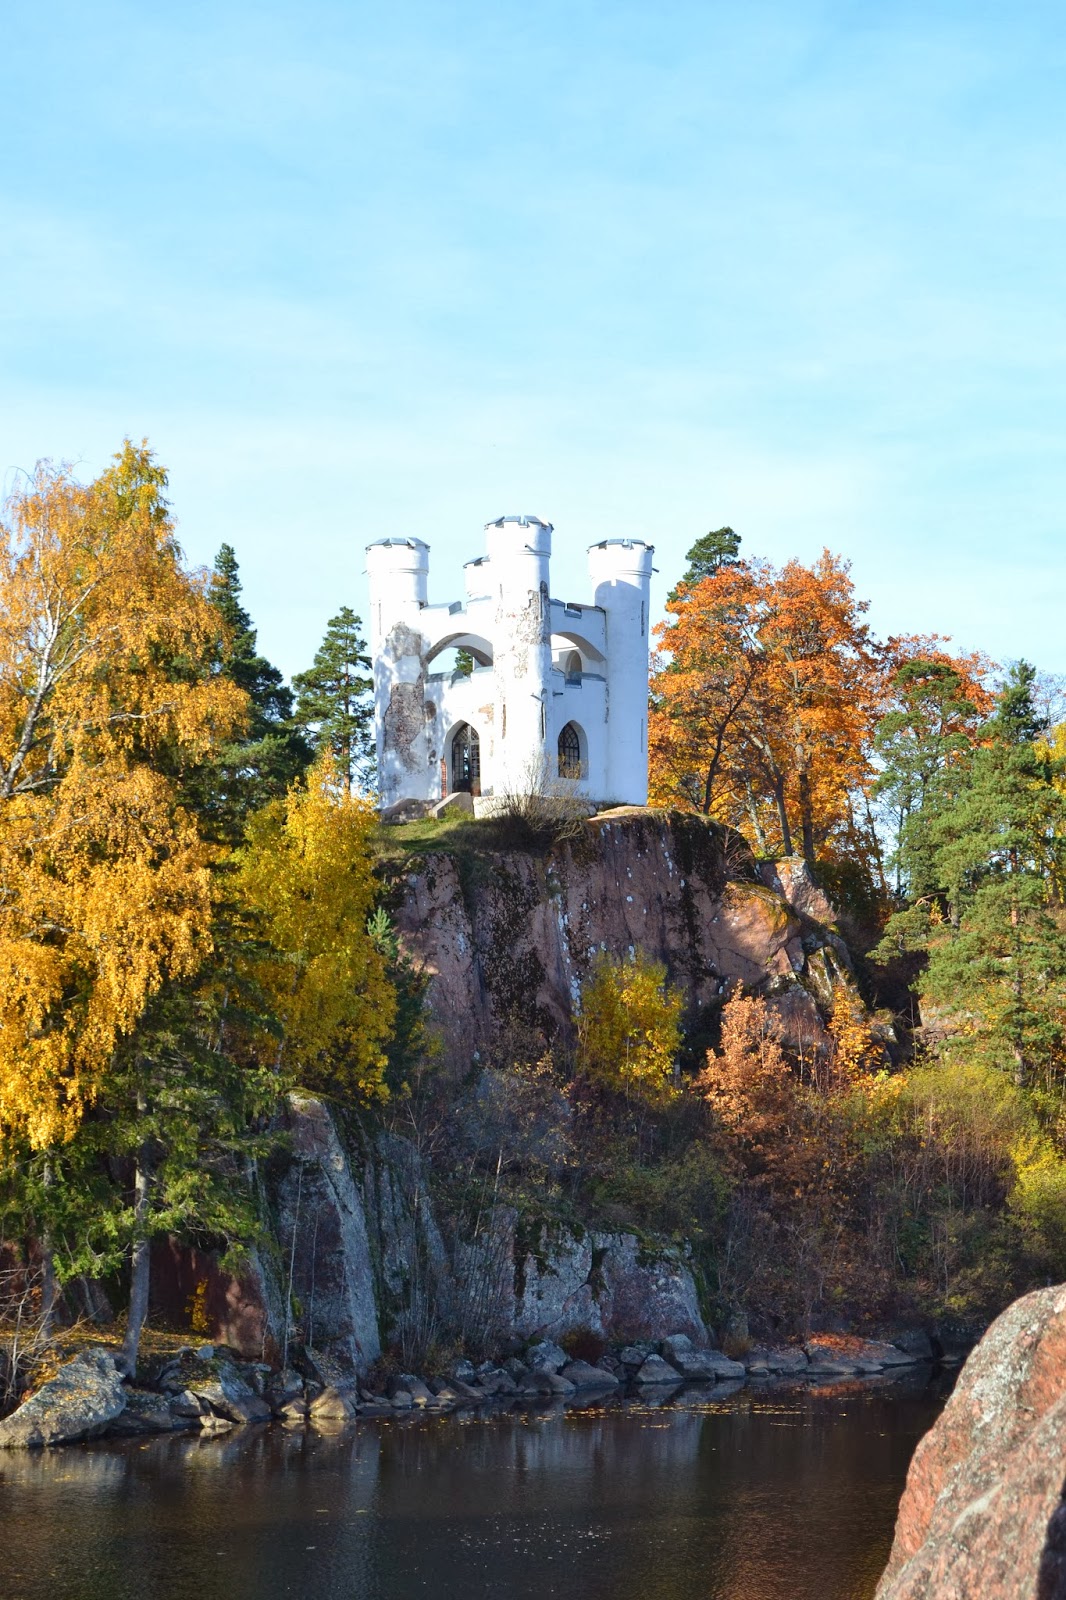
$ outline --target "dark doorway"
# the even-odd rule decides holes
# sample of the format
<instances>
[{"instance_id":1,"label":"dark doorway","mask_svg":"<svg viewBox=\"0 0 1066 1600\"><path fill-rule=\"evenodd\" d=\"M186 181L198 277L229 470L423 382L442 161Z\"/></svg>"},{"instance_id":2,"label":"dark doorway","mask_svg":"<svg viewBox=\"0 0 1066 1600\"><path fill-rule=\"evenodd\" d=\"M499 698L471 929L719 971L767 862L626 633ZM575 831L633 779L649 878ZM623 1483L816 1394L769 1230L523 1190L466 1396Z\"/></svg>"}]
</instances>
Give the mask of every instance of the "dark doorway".
<instances>
[{"instance_id":1,"label":"dark doorway","mask_svg":"<svg viewBox=\"0 0 1066 1600\"><path fill-rule=\"evenodd\" d=\"M475 796L480 795L480 747L478 734L469 724L463 723L457 727L453 737L451 763L451 792L467 792Z\"/></svg>"}]
</instances>

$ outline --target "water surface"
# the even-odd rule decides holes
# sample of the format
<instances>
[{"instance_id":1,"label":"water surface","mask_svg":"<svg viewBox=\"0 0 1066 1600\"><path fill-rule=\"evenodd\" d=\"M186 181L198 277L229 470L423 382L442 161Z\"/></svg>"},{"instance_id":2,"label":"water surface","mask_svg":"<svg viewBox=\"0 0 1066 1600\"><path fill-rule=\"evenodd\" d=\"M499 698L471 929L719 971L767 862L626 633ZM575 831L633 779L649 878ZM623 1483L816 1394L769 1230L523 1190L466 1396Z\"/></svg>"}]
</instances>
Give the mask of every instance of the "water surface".
<instances>
[{"instance_id":1,"label":"water surface","mask_svg":"<svg viewBox=\"0 0 1066 1600\"><path fill-rule=\"evenodd\" d=\"M0 1591L7 1600L362 1600L496 1600L869 1600L887 1555L897 1506L913 1447L937 1414L943 1395L917 1376L908 1384L836 1391L685 1392L664 1404L634 1401L590 1408L368 1422L331 1436L277 1428L244 1430L213 1440L181 1435L0 1458Z\"/></svg>"}]
</instances>

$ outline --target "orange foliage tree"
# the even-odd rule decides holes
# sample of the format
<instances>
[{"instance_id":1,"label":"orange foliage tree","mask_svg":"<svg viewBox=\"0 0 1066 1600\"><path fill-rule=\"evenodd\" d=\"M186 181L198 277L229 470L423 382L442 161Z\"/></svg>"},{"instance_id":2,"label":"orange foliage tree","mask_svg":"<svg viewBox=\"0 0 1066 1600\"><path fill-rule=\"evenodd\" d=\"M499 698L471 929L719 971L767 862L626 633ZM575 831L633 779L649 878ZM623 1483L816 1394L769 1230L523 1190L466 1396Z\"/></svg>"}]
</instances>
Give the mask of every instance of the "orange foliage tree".
<instances>
[{"instance_id":1,"label":"orange foliage tree","mask_svg":"<svg viewBox=\"0 0 1066 1600\"><path fill-rule=\"evenodd\" d=\"M867 603L856 600L848 564L826 551L811 568L793 560L780 569L758 559L726 566L691 587L682 584L667 609L673 615L657 629L660 647L654 663L650 733L652 792L656 802L684 805L751 832L761 852L791 854L797 845L810 862L834 840L844 839L854 848L857 834L873 835L868 814L855 812L854 797L866 795L871 776L870 740L882 696L886 653L863 620Z\"/></svg>"}]
</instances>

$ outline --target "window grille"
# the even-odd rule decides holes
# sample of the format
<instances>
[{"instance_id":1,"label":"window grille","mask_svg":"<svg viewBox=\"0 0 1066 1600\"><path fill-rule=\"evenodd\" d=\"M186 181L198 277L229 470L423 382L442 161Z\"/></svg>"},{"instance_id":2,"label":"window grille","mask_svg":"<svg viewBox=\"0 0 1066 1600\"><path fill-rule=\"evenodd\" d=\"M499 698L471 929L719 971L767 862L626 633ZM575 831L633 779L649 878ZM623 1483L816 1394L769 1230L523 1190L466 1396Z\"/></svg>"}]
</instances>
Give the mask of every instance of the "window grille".
<instances>
[{"instance_id":1,"label":"window grille","mask_svg":"<svg viewBox=\"0 0 1066 1600\"><path fill-rule=\"evenodd\" d=\"M558 770L560 778L571 779L580 779L582 775L581 746L579 733L575 725L571 722L565 725L560 734L558 744Z\"/></svg>"}]
</instances>

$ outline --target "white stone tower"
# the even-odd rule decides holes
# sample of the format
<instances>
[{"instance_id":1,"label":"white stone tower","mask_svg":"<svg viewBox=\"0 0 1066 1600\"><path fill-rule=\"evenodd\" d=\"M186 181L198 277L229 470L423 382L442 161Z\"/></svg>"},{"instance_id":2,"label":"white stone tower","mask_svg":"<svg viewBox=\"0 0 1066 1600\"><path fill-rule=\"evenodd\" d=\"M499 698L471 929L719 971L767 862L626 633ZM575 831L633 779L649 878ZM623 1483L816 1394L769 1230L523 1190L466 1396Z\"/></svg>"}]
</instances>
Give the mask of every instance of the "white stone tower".
<instances>
[{"instance_id":1,"label":"white stone tower","mask_svg":"<svg viewBox=\"0 0 1066 1600\"><path fill-rule=\"evenodd\" d=\"M505 516L487 525L489 591L494 603L494 790L498 794L527 792L544 774L551 703L551 633L549 583L552 526L533 516Z\"/></svg>"},{"instance_id":2,"label":"white stone tower","mask_svg":"<svg viewBox=\"0 0 1066 1600\"><path fill-rule=\"evenodd\" d=\"M607 798L643 805L648 801L648 753L647 738L650 599L653 547L637 539L611 539L592 545L588 553L590 576L594 586L594 603L606 613L606 654L607 706L606 771Z\"/></svg>"},{"instance_id":3,"label":"white stone tower","mask_svg":"<svg viewBox=\"0 0 1066 1600\"><path fill-rule=\"evenodd\" d=\"M428 601L428 545L416 538L383 540L366 548L370 595L369 647L373 664L378 775L383 804L425 800L428 755L425 709L425 666L427 647L422 615Z\"/></svg>"},{"instance_id":4,"label":"white stone tower","mask_svg":"<svg viewBox=\"0 0 1066 1600\"><path fill-rule=\"evenodd\" d=\"M429 547L419 538L386 538L367 549L380 799L384 815L415 813L454 795L468 794L476 810L492 809L508 794L525 793L545 782L590 802L646 803L649 605L652 547L639 540L615 539L593 545L588 557L595 593L592 604L552 599L548 585L553 526L536 516L503 516L485 525L487 552L464 565L465 598L430 604L428 590Z\"/></svg>"}]
</instances>

